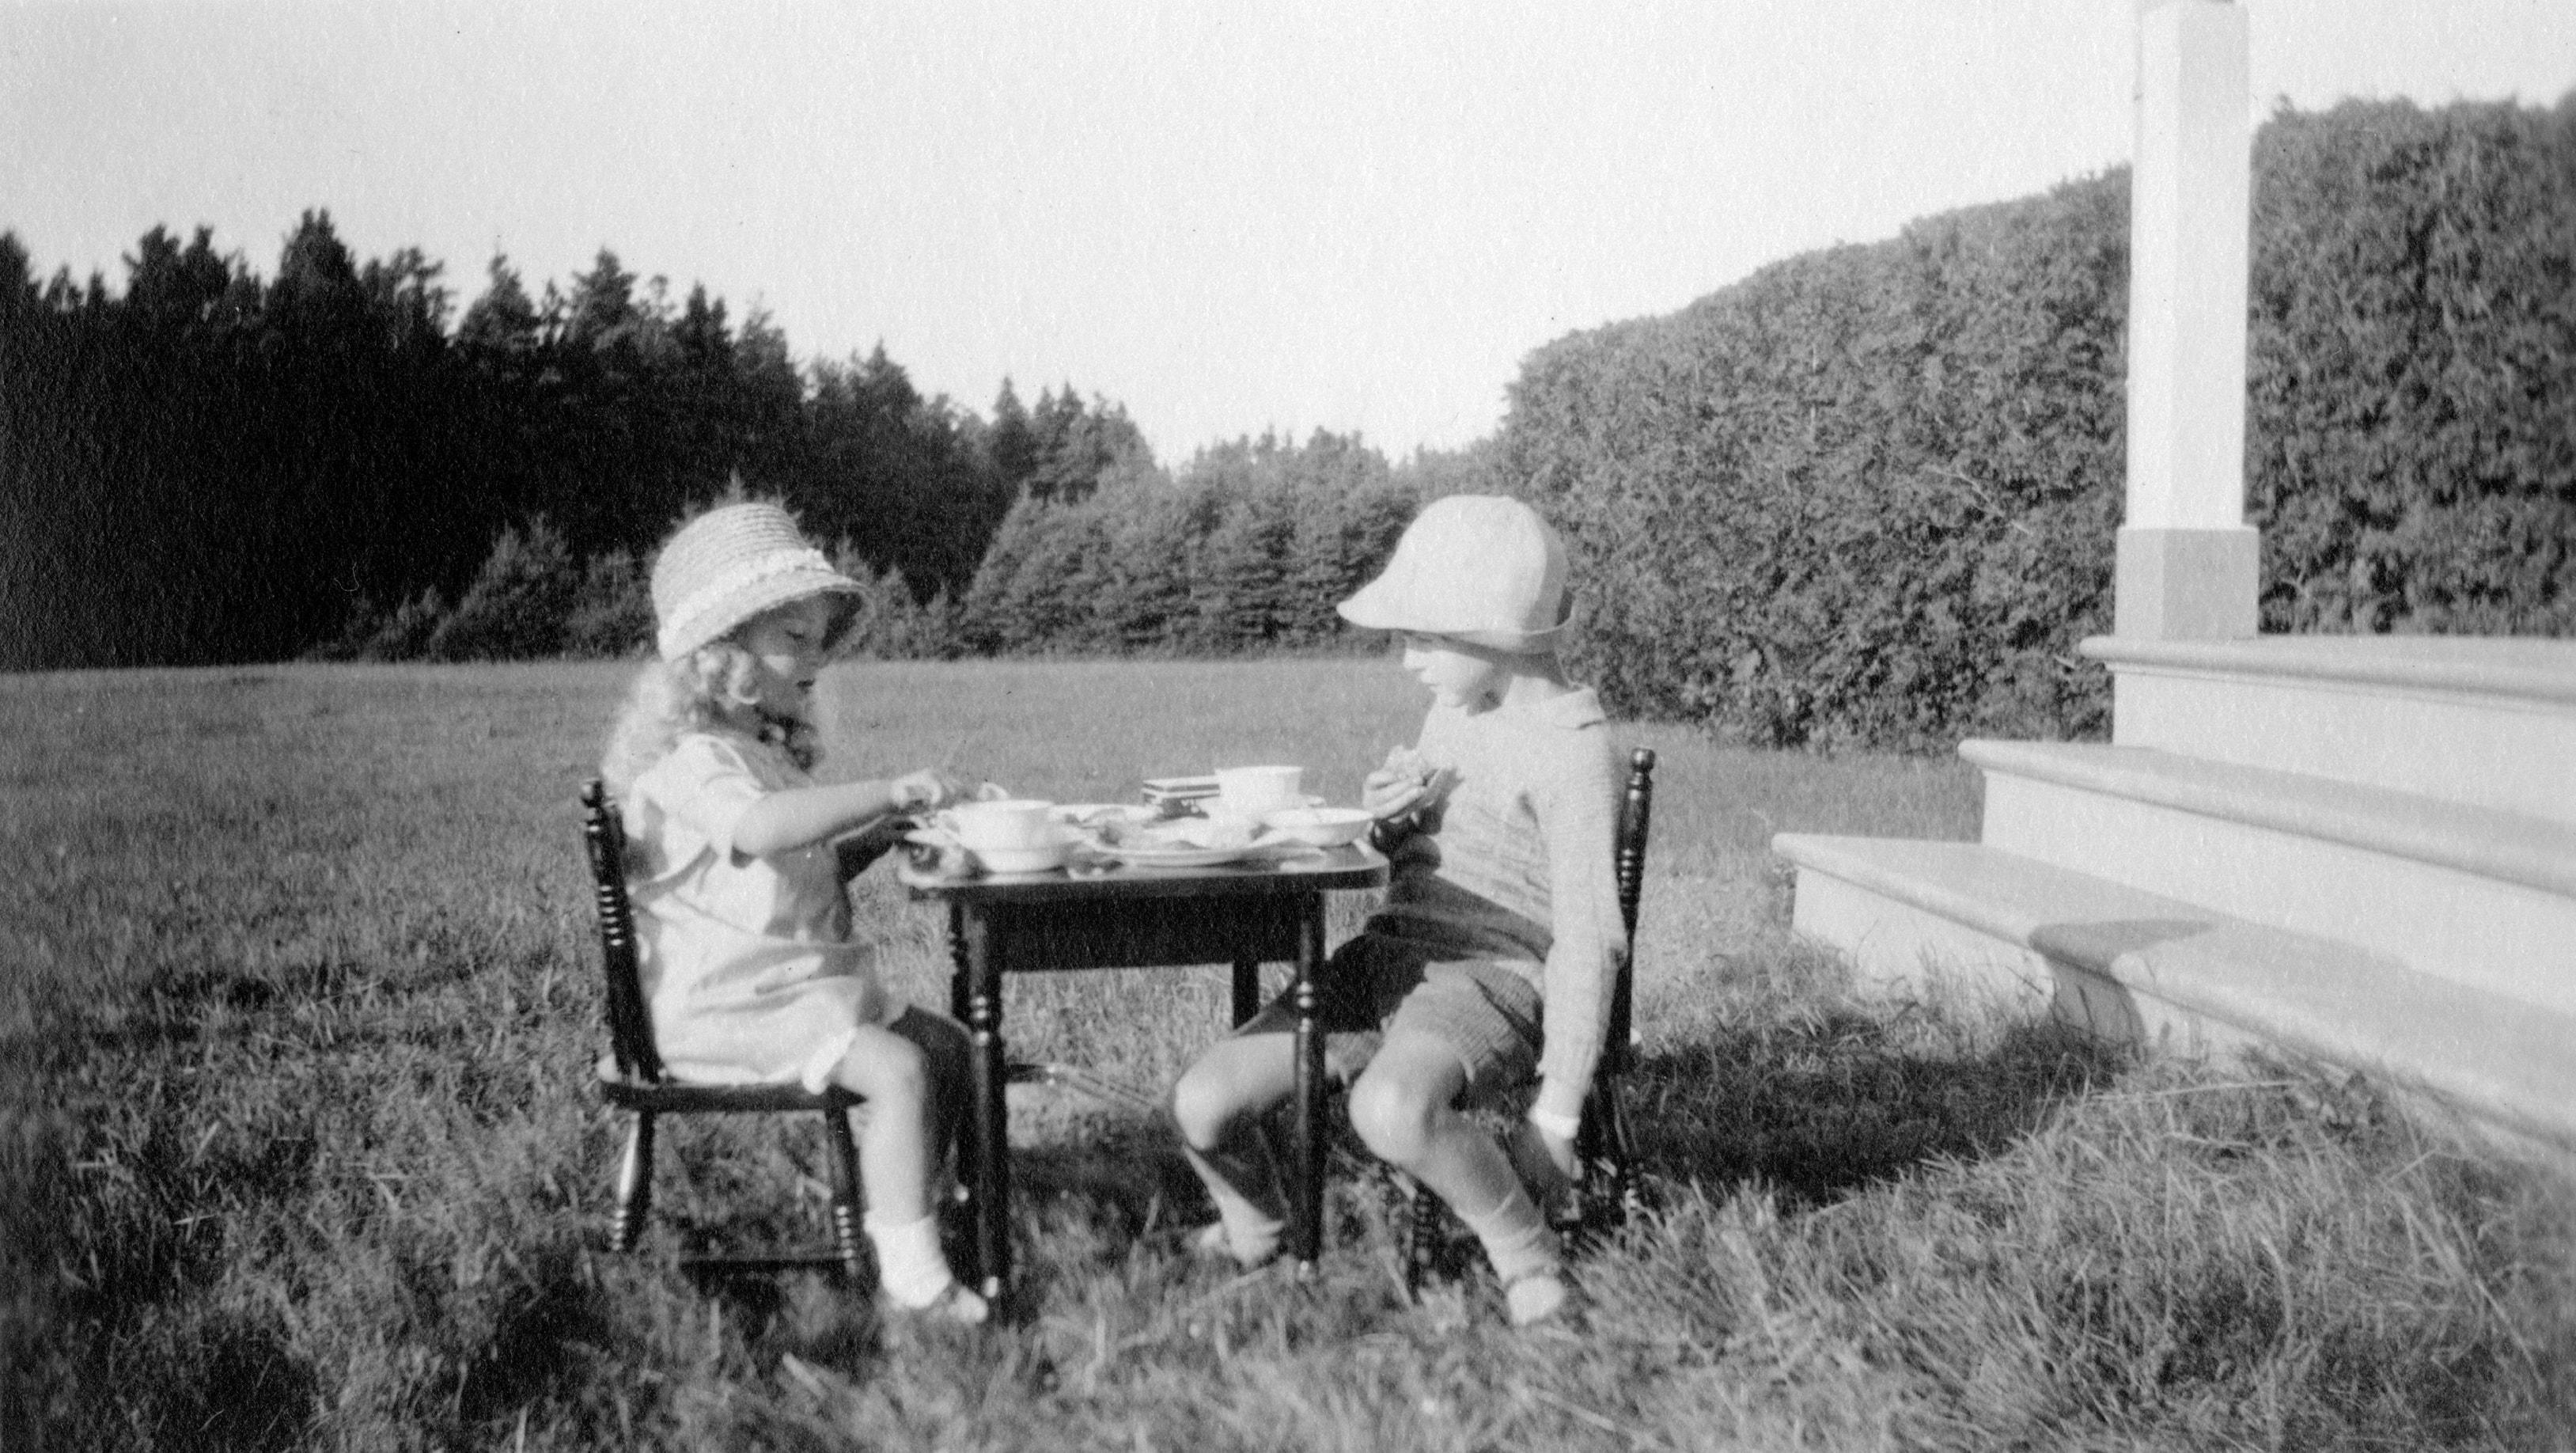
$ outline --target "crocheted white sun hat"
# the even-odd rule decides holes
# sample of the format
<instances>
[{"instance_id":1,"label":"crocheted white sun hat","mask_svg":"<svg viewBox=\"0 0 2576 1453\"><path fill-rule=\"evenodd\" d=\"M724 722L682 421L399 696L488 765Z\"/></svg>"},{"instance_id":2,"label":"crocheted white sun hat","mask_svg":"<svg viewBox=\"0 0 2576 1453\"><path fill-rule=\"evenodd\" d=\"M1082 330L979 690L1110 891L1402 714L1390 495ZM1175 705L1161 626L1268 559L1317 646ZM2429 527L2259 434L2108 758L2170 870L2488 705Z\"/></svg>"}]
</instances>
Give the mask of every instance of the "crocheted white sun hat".
<instances>
[{"instance_id":1,"label":"crocheted white sun hat","mask_svg":"<svg viewBox=\"0 0 2576 1453\"><path fill-rule=\"evenodd\" d=\"M657 649L662 660L678 660L768 610L813 594L851 597L835 617L834 639L852 618L864 588L834 568L827 556L806 541L790 515L776 504L753 502L717 507L689 521L663 547L652 571L651 590L658 626Z\"/></svg>"},{"instance_id":2,"label":"crocheted white sun hat","mask_svg":"<svg viewBox=\"0 0 2576 1453\"><path fill-rule=\"evenodd\" d=\"M1441 635L1494 649L1521 651L1553 649L1566 625L1566 553L1555 531L1527 503L1505 496L1451 495L1430 502L1405 529L1384 572L1336 607L1344 618L1361 627Z\"/></svg>"}]
</instances>

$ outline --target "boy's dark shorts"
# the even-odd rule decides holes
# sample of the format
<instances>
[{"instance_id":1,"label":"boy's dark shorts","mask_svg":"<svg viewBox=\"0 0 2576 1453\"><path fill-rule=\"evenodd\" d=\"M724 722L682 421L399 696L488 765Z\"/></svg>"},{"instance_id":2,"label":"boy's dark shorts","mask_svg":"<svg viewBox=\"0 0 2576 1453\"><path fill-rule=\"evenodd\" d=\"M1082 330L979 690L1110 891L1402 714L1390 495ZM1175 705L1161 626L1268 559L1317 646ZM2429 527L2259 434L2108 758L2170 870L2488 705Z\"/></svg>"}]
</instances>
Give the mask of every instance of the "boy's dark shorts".
<instances>
[{"instance_id":1,"label":"boy's dark shorts","mask_svg":"<svg viewBox=\"0 0 2576 1453\"><path fill-rule=\"evenodd\" d=\"M1318 986L1318 1023L1327 1033L1327 1071L1338 1080L1353 1079L1389 1032L1430 1038L1452 1049L1466 1069L1470 1102L1526 1084L1534 1079L1540 1051L1543 998L1530 966L1485 959L1439 957L1439 950L1365 932L1335 951ZM1282 994L1235 1032L1240 1035L1294 1032L1296 1021L1292 992Z\"/></svg>"}]
</instances>

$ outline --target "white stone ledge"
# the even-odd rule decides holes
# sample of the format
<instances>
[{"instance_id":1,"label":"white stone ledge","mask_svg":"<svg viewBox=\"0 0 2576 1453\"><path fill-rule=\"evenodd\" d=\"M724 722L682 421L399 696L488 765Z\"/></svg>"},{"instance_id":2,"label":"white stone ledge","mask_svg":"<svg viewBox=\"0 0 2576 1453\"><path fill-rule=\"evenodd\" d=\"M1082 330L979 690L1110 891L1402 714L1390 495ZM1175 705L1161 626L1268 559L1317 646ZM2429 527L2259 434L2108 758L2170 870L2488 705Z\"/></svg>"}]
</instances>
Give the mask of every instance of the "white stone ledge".
<instances>
[{"instance_id":1,"label":"white stone ledge","mask_svg":"<svg viewBox=\"0 0 2576 1453\"><path fill-rule=\"evenodd\" d=\"M2251 924L2189 904L1974 844L1782 834L1772 849L1808 874L1821 874L2033 953L2065 975L2086 976L2307 1056L2359 1069L2561 1152L2576 1148L2576 1018L2440 979L2343 943Z\"/></svg>"},{"instance_id":2,"label":"white stone ledge","mask_svg":"<svg viewBox=\"0 0 2576 1453\"><path fill-rule=\"evenodd\" d=\"M2156 640L2111 636L2090 637L2079 645L2079 653L2115 668L2135 667L2253 677L2276 676L2402 689L2502 698L2576 709L2576 640L2534 637L2277 635L2235 640Z\"/></svg>"},{"instance_id":3,"label":"white stone ledge","mask_svg":"<svg viewBox=\"0 0 2576 1453\"><path fill-rule=\"evenodd\" d=\"M1961 743L1959 755L1982 769L2370 851L2576 898L2576 825L2381 788L2289 772L2210 761L2148 748L2077 744L1972 740Z\"/></svg>"}]
</instances>

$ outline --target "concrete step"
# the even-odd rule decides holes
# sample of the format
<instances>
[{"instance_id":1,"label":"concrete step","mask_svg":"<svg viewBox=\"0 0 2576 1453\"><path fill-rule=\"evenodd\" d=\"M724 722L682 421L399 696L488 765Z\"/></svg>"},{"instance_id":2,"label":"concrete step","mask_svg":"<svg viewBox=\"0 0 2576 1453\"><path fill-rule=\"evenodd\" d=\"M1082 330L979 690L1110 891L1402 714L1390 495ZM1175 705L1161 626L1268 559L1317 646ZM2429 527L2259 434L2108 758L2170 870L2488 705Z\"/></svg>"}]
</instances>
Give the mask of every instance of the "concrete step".
<instances>
[{"instance_id":1,"label":"concrete step","mask_svg":"<svg viewBox=\"0 0 2576 1453\"><path fill-rule=\"evenodd\" d=\"M2296 773L2194 759L2146 748L2077 744L1971 741L1960 754L1986 771L1983 842L1991 848L2266 926L2347 943L2459 985L2556 1012L2576 1015L2576 824Z\"/></svg>"},{"instance_id":2,"label":"concrete step","mask_svg":"<svg viewBox=\"0 0 2576 1453\"><path fill-rule=\"evenodd\" d=\"M2116 675L2114 742L2234 764L2317 776L2576 824L2576 640L2407 636L2280 636L2232 641L2158 641L2104 637L2084 641L2081 652L2108 664Z\"/></svg>"},{"instance_id":3,"label":"concrete step","mask_svg":"<svg viewBox=\"0 0 2576 1453\"><path fill-rule=\"evenodd\" d=\"M2251 923L2190 903L1976 844L1783 834L1772 848L1797 866L1797 931L1851 953L1865 976L1918 981L1929 968L2050 1003L2058 1016L2122 1041L2200 1052L2257 1040L2370 1074L2405 1092L2432 1098L2513 1142L2541 1146L2561 1158L2576 1154L2576 1015L2539 1008L2429 973L2341 941Z\"/></svg>"}]
</instances>

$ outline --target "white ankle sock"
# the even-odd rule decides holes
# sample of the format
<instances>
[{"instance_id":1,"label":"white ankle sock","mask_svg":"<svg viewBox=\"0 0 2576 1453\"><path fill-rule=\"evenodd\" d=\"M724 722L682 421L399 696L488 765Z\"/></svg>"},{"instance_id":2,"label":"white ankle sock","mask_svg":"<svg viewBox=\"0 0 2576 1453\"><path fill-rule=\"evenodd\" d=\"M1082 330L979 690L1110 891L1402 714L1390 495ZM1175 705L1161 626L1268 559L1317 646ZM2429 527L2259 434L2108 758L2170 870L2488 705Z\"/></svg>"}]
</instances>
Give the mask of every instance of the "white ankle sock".
<instances>
[{"instance_id":1,"label":"white ankle sock","mask_svg":"<svg viewBox=\"0 0 2576 1453\"><path fill-rule=\"evenodd\" d=\"M906 1223L883 1223L871 1216L863 1224L876 1252L881 1287L897 1305L916 1310L925 1309L940 1301L956 1283L939 1245L938 1224L934 1214ZM960 1287L956 1295L971 1298L975 1294Z\"/></svg>"},{"instance_id":2,"label":"white ankle sock","mask_svg":"<svg viewBox=\"0 0 2576 1453\"><path fill-rule=\"evenodd\" d=\"M1184 1144L1183 1148L1197 1169L1218 1215L1226 1249L1245 1266L1261 1265L1277 1253L1287 1223L1276 1210L1276 1179L1273 1160L1257 1133L1234 1144L1204 1151ZM1271 1199L1269 1205L1244 1191L1249 1185Z\"/></svg>"},{"instance_id":3,"label":"white ankle sock","mask_svg":"<svg viewBox=\"0 0 2576 1453\"><path fill-rule=\"evenodd\" d=\"M1216 1203L1226 1247L1235 1260L1248 1267L1264 1263L1277 1254L1286 1226L1284 1219L1269 1213L1247 1199L1229 1194L1217 1194L1211 1197Z\"/></svg>"},{"instance_id":4,"label":"white ankle sock","mask_svg":"<svg viewBox=\"0 0 2576 1453\"><path fill-rule=\"evenodd\" d=\"M1553 1314L1567 1299L1558 1240L1526 1193L1516 1186L1502 1201L1478 1216L1460 1212L1461 1219L1476 1234L1503 1286L1512 1323L1522 1327Z\"/></svg>"}]
</instances>

